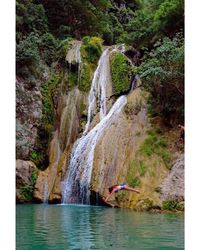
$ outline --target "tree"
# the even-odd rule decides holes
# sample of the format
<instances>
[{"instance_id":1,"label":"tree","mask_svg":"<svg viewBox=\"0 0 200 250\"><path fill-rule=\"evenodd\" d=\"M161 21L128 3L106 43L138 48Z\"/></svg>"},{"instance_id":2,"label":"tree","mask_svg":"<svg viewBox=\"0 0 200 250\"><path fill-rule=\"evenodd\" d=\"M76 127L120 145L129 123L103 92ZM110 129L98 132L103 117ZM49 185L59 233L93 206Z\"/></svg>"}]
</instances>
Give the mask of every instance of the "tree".
<instances>
[{"instance_id":1,"label":"tree","mask_svg":"<svg viewBox=\"0 0 200 250\"><path fill-rule=\"evenodd\" d=\"M161 40L155 44L155 48L152 52L147 54L143 59L143 63L138 67L137 72L141 76L144 87L146 88L151 95L150 98L150 104L152 109L154 113L160 114L167 122L173 117L171 116L176 116L178 122L183 122L184 116L184 42L182 34L178 34L172 39L166 37Z\"/></svg>"}]
</instances>

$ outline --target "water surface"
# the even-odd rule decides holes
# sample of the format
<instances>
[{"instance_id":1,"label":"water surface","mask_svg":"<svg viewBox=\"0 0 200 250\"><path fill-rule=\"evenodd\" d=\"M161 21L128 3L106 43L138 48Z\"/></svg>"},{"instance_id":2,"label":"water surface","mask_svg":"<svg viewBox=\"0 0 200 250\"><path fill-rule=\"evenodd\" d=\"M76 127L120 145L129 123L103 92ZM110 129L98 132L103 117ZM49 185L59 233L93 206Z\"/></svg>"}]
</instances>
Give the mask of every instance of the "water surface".
<instances>
[{"instance_id":1,"label":"water surface","mask_svg":"<svg viewBox=\"0 0 200 250\"><path fill-rule=\"evenodd\" d=\"M99 249L128 250L143 250L147 249L156 250L165 250L184 249L184 220L183 215L165 214L158 214L140 213L127 209L121 209L81 205L16 205L16 244L17 250L62 250L66 249L81 250Z\"/></svg>"}]
</instances>

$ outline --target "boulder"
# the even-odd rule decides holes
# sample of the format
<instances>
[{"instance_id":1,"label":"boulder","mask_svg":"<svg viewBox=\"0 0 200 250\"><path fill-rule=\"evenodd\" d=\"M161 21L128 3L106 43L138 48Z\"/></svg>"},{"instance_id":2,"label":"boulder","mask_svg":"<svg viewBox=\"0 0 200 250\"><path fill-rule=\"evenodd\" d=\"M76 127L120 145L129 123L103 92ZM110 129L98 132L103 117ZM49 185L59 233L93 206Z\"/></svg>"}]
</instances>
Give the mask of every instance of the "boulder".
<instances>
[{"instance_id":1,"label":"boulder","mask_svg":"<svg viewBox=\"0 0 200 250\"><path fill-rule=\"evenodd\" d=\"M17 202L22 202L24 201L24 197L21 191L22 188L27 187L31 187L33 184L32 173L37 170L36 165L31 161L26 161L18 159L16 161L16 198Z\"/></svg>"},{"instance_id":2,"label":"boulder","mask_svg":"<svg viewBox=\"0 0 200 250\"><path fill-rule=\"evenodd\" d=\"M160 187L160 197L162 201L170 200L183 201L184 199L184 154L181 154L179 158L175 161L171 170L167 176L162 183Z\"/></svg>"}]
</instances>

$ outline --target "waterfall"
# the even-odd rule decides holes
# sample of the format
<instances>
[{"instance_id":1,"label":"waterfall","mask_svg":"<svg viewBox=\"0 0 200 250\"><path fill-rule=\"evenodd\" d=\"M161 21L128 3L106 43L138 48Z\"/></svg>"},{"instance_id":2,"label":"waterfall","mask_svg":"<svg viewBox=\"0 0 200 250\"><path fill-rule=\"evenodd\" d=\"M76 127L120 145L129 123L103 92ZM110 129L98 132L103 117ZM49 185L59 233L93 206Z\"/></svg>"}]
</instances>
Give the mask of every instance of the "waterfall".
<instances>
[{"instance_id":1,"label":"waterfall","mask_svg":"<svg viewBox=\"0 0 200 250\"><path fill-rule=\"evenodd\" d=\"M126 95L119 97L112 107L108 113L106 109L106 85L110 83L108 80L110 76L109 60L109 56L112 52L108 47L103 53L99 60L97 68L94 75L88 99L88 115L87 122L83 136L76 141L73 147L71 155L69 167L66 176L63 187L62 198L62 203L90 203L90 184L92 172L95 148L104 130L109 128L116 117L120 112L127 101ZM98 111L100 114L100 122L93 128L89 130L90 125L93 117ZM116 51L116 47L114 50Z\"/></svg>"},{"instance_id":2,"label":"waterfall","mask_svg":"<svg viewBox=\"0 0 200 250\"><path fill-rule=\"evenodd\" d=\"M87 122L85 128L84 134L87 133L91 122L92 117L97 111L97 101L99 101L100 115L100 121L106 114L106 85L107 85L110 73L109 68L109 48L108 47L103 53L99 60L97 68L94 74L94 76L92 82L91 87L88 98L88 111Z\"/></svg>"},{"instance_id":3,"label":"waterfall","mask_svg":"<svg viewBox=\"0 0 200 250\"><path fill-rule=\"evenodd\" d=\"M131 89L130 92L132 92L136 86L138 80L140 80L140 77L137 75L136 74L132 81L131 85Z\"/></svg>"},{"instance_id":4,"label":"waterfall","mask_svg":"<svg viewBox=\"0 0 200 250\"><path fill-rule=\"evenodd\" d=\"M48 189L48 183L47 178L43 184L44 195L43 196L43 203L48 203L49 194Z\"/></svg>"}]
</instances>

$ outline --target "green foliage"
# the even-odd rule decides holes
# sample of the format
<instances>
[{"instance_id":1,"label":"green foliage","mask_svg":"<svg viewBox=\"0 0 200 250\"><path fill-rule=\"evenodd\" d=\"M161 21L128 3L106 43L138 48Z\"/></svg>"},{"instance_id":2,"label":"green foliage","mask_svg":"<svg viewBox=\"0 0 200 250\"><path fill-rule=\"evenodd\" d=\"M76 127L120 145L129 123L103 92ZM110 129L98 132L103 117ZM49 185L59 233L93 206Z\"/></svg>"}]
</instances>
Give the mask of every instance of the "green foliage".
<instances>
[{"instance_id":1,"label":"green foliage","mask_svg":"<svg viewBox=\"0 0 200 250\"><path fill-rule=\"evenodd\" d=\"M95 69L97 65L97 62L102 52L102 45L103 41L101 38L97 37L93 37L85 36L83 39L83 44L81 47L81 55L82 61L80 73L80 80L78 84L79 89L83 91L89 91L91 84L92 76Z\"/></svg>"},{"instance_id":2,"label":"green foliage","mask_svg":"<svg viewBox=\"0 0 200 250\"><path fill-rule=\"evenodd\" d=\"M39 49L40 49L41 56L49 66L55 61L57 52L58 44L58 42L56 38L50 33L46 33L42 35L40 39Z\"/></svg>"},{"instance_id":3,"label":"green foliage","mask_svg":"<svg viewBox=\"0 0 200 250\"><path fill-rule=\"evenodd\" d=\"M41 91L43 98L43 112L42 121L44 129L46 130L49 135L50 136L53 130L55 121L55 115L53 97L54 91L55 91L58 85L59 81L60 80L59 75L52 75L52 77L41 87Z\"/></svg>"},{"instance_id":4,"label":"green foliage","mask_svg":"<svg viewBox=\"0 0 200 250\"><path fill-rule=\"evenodd\" d=\"M31 160L36 164L34 165L39 166L44 159L44 156L42 152L40 151L33 150L30 155L30 160Z\"/></svg>"},{"instance_id":5,"label":"green foliage","mask_svg":"<svg viewBox=\"0 0 200 250\"><path fill-rule=\"evenodd\" d=\"M166 139L162 136L157 134L154 130L150 130L152 131L149 131L148 137L147 137L142 145L141 144L140 150L144 155L149 156L156 154L162 158L168 168L171 159L170 156L170 154L167 149L167 143Z\"/></svg>"},{"instance_id":6,"label":"green foliage","mask_svg":"<svg viewBox=\"0 0 200 250\"><path fill-rule=\"evenodd\" d=\"M26 34L37 31L37 33L41 34L48 31L48 23L44 8L42 4L36 4L32 2L34 1L29 1L17 0L16 3L16 27L17 31L23 33L21 34Z\"/></svg>"},{"instance_id":7,"label":"green foliage","mask_svg":"<svg viewBox=\"0 0 200 250\"><path fill-rule=\"evenodd\" d=\"M55 58L55 55L57 47L57 41L53 35L49 33L48 22L47 17L45 13L45 10L42 4L38 4L32 1L28 1L18 0L16 3L16 38L17 42L16 49L16 54L17 68L23 67L26 65L34 65L39 62L40 59L43 59L49 66Z\"/></svg>"},{"instance_id":8,"label":"green foliage","mask_svg":"<svg viewBox=\"0 0 200 250\"><path fill-rule=\"evenodd\" d=\"M121 39L120 41L119 37L124 34L125 34L125 30L124 29L129 21L130 20L134 17L134 13L133 11L137 9L138 6L137 1L127 1L123 3L127 6L124 8L121 6L117 7L116 3L112 3L112 5L109 9L108 15L104 24L102 21L102 31L103 38L106 42L108 44L118 43L125 42L125 40Z\"/></svg>"},{"instance_id":9,"label":"green foliage","mask_svg":"<svg viewBox=\"0 0 200 250\"><path fill-rule=\"evenodd\" d=\"M141 182L140 177L144 177L147 171L147 167L144 161L143 160L139 160L136 158L131 164L129 167L128 176L128 181L129 185L134 186L140 186Z\"/></svg>"},{"instance_id":10,"label":"green foliage","mask_svg":"<svg viewBox=\"0 0 200 250\"><path fill-rule=\"evenodd\" d=\"M118 38L120 34L124 32L124 26L133 16L134 11L141 5L139 0L123 1L125 8L118 2L114 1L106 0L101 0L97 1L91 0L80 0L72 1L64 0L56 1L58 0L45 1L43 0L42 3L46 11L48 17L49 25L52 33L58 37L62 39L69 35L78 39L82 37L87 35L92 36L101 36L105 40L107 44L111 44L115 43Z\"/></svg>"},{"instance_id":11,"label":"green foliage","mask_svg":"<svg viewBox=\"0 0 200 250\"><path fill-rule=\"evenodd\" d=\"M30 183L29 185L24 185L20 187L19 191L22 196L22 199L27 202L27 201L31 201L33 198L33 193L34 189L38 174L38 170L36 169L34 169L31 174Z\"/></svg>"},{"instance_id":12,"label":"green foliage","mask_svg":"<svg viewBox=\"0 0 200 250\"><path fill-rule=\"evenodd\" d=\"M133 160L129 167L127 177L127 181L129 185L134 187L136 186L140 186L141 182L140 176L141 177L142 177L146 174L146 170L147 170L145 163L143 162L145 161L139 160L136 158L137 159Z\"/></svg>"},{"instance_id":13,"label":"green foliage","mask_svg":"<svg viewBox=\"0 0 200 250\"><path fill-rule=\"evenodd\" d=\"M79 0L74 1L62 0L59 1L55 0L49 1L43 1L44 6L47 11L49 21L49 25L52 31L55 35L60 37L63 36L63 31L59 28L66 25L70 27L70 32L74 37L79 38L89 34L93 36L97 35L101 32L103 27L103 23L107 20L107 16L106 11L111 5L110 1L108 0L92 1L94 0L83 0L85 1Z\"/></svg>"},{"instance_id":14,"label":"green foliage","mask_svg":"<svg viewBox=\"0 0 200 250\"><path fill-rule=\"evenodd\" d=\"M55 125L55 117L56 119L54 107L56 104L53 99L56 95L57 90L59 85L60 84L62 75L61 74L57 74L53 73L49 80L44 83L41 87L42 98L43 102L42 117L42 121L38 131L38 141L37 141L35 149L31 152L30 157L31 160L36 164L39 169L43 170L47 167L49 163L47 153L47 149L51 139L52 139L52 132L54 131Z\"/></svg>"},{"instance_id":15,"label":"green foliage","mask_svg":"<svg viewBox=\"0 0 200 250\"><path fill-rule=\"evenodd\" d=\"M36 33L31 32L25 39L20 41L16 46L16 60L19 66L20 65L29 65L33 64L34 65L39 62L40 58L42 58L49 66L56 58L56 51L58 44L57 40L55 38L52 34L48 33L46 33L41 36L40 36Z\"/></svg>"},{"instance_id":16,"label":"green foliage","mask_svg":"<svg viewBox=\"0 0 200 250\"><path fill-rule=\"evenodd\" d=\"M86 63L83 63L81 71L80 83L79 84L79 89L83 91L87 91L86 92L90 90L91 81L92 73L93 72L91 68L91 65L90 64L85 62Z\"/></svg>"},{"instance_id":17,"label":"green foliage","mask_svg":"<svg viewBox=\"0 0 200 250\"><path fill-rule=\"evenodd\" d=\"M144 162L145 161L139 161L139 172L141 177L143 177L145 175L147 168Z\"/></svg>"},{"instance_id":18,"label":"green foliage","mask_svg":"<svg viewBox=\"0 0 200 250\"><path fill-rule=\"evenodd\" d=\"M160 32L166 32L170 33L175 30L175 31L184 26L184 0L173 1L171 0L165 0L159 7L154 16L154 29Z\"/></svg>"},{"instance_id":19,"label":"green foliage","mask_svg":"<svg viewBox=\"0 0 200 250\"><path fill-rule=\"evenodd\" d=\"M64 39L67 37L65 36L70 36L71 31L71 27L67 25L62 25L59 27L59 31L60 37L59 38Z\"/></svg>"},{"instance_id":20,"label":"green foliage","mask_svg":"<svg viewBox=\"0 0 200 250\"><path fill-rule=\"evenodd\" d=\"M168 210L172 211L177 209L178 202L175 200L166 200L168 201L164 201L162 204L162 207L164 210Z\"/></svg>"},{"instance_id":21,"label":"green foliage","mask_svg":"<svg viewBox=\"0 0 200 250\"><path fill-rule=\"evenodd\" d=\"M53 74L49 80L44 84L43 84L41 88L41 92L43 97L43 114L42 121L44 128L47 132L50 135L53 130L55 121L55 117L54 106L53 97L60 81L60 75L58 74Z\"/></svg>"},{"instance_id":22,"label":"green foliage","mask_svg":"<svg viewBox=\"0 0 200 250\"><path fill-rule=\"evenodd\" d=\"M150 9L142 9L140 10L139 10L134 13L134 17L129 21L127 25L125 25L125 29L124 33L121 34L118 40L118 42L124 42L128 44L132 45L137 48L139 48L150 45L151 41L154 35L153 28L150 24L152 23L153 17L153 13L148 10Z\"/></svg>"},{"instance_id":23,"label":"green foliage","mask_svg":"<svg viewBox=\"0 0 200 250\"><path fill-rule=\"evenodd\" d=\"M101 38L97 37L92 37L86 36L84 37L83 38L83 46L82 46L85 51L86 51L87 55L87 61L91 63L96 63L99 58L102 52L102 44L103 40Z\"/></svg>"},{"instance_id":24,"label":"green foliage","mask_svg":"<svg viewBox=\"0 0 200 250\"><path fill-rule=\"evenodd\" d=\"M34 33L30 33L28 37L25 39L20 41L16 48L16 59L17 63L23 64L27 64L36 63L39 59L40 58L38 46L39 42L39 37L38 35Z\"/></svg>"},{"instance_id":25,"label":"green foliage","mask_svg":"<svg viewBox=\"0 0 200 250\"><path fill-rule=\"evenodd\" d=\"M135 177L132 179L131 179L128 181L129 185L133 187L138 186L142 183L141 182L139 178L140 177L135 176L137 177Z\"/></svg>"},{"instance_id":26,"label":"green foliage","mask_svg":"<svg viewBox=\"0 0 200 250\"><path fill-rule=\"evenodd\" d=\"M117 42L124 42L134 46L135 47L141 49L144 47L152 48L153 44L160 38L167 35L170 36L174 34L182 29L184 24L184 0L172 1L174 0L142 0L138 6L135 10L133 15L129 19L128 23L123 25L124 31L120 35Z\"/></svg>"},{"instance_id":27,"label":"green foliage","mask_svg":"<svg viewBox=\"0 0 200 250\"><path fill-rule=\"evenodd\" d=\"M67 83L68 89L72 89L73 87L77 85L78 81L78 76L77 72L70 71L69 73L68 80L68 85Z\"/></svg>"},{"instance_id":28,"label":"green foliage","mask_svg":"<svg viewBox=\"0 0 200 250\"><path fill-rule=\"evenodd\" d=\"M60 40L60 41L57 40L58 45L56 54L57 58L57 59L60 64L65 66L66 61L65 60L67 53L70 47L70 42L72 39L73 38L69 37L68 38Z\"/></svg>"},{"instance_id":29,"label":"green foliage","mask_svg":"<svg viewBox=\"0 0 200 250\"><path fill-rule=\"evenodd\" d=\"M138 68L138 73L141 77L143 81L143 85L148 91L151 95L149 100L152 110L164 117L166 121L170 121L170 116L176 114L177 118L177 123L183 122L184 108L184 50L183 39L181 34L177 34L173 39L165 38L157 43L154 50L145 57L143 62Z\"/></svg>"},{"instance_id":30,"label":"green foliage","mask_svg":"<svg viewBox=\"0 0 200 250\"><path fill-rule=\"evenodd\" d=\"M114 53L111 57L111 74L113 87L113 91L114 95L119 95L123 93L128 91L130 88L130 79L131 73L132 73L130 64L127 59L123 54L119 53Z\"/></svg>"}]
</instances>

